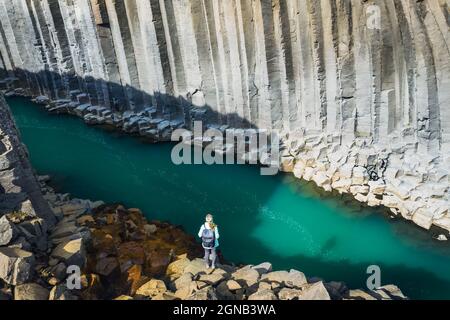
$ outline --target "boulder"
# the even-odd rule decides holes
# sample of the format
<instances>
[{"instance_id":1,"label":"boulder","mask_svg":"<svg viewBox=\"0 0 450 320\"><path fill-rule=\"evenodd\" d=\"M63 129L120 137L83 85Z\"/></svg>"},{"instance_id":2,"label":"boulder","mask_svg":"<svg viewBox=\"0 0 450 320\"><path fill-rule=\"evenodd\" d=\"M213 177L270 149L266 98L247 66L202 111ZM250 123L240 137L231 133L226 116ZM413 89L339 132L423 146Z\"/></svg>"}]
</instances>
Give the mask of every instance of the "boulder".
<instances>
[{"instance_id":1,"label":"boulder","mask_svg":"<svg viewBox=\"0 0 450 320\"><path fill-rule=\"evenodd\" d=\"M73 201L69 203L65 203L61 208L62 211L64 216L72 216L78 217L82 215L82 214L86 212L86 205L84 204L75 202L75 200L73 200Z\"/></svg>"},{"instance_id":2,"label":"boulder","mask_svg":"<svg viewBox=\"0 0 450 320\"><path fill-rule=\"evenodd\" d=\"M153 251L147 255L146 270L150 273L154 275L160 275L164 274L167 269L168 264L169 265L171 257L171 253L169 249L164 249L162 250L157 250Z\"/></svg>"},{"instance_id":3,"label":"boulder","mask_svg":"<svg viewBox=\"0 0 450 320\"><path fill-rule=\"evenodd\" d=\"M61 260L67 264L65 265L76 265L81 267L81 268L85 266L86 260L86 254L84 246L82 239L74 239L76 240L71 240L60 244L55 248L51 254L51 256L57 259Z\"/></svg>"},{"instance_id":4,"label":"boulder","mask_svg":"<svg viewBox=\"0 0 450 320\"><path fill-rule=\"evenodd\" d=\"M206 287L202 289L195 292L188 297L187 298L186 300L218 300L215 290L211 287Z\"/></svg>"},{"instance_id":5,"label":"boulder","mask_svg":"<svg viewBox=\"0 0 450 320\"><path fill-rule=\"evenodd\" d=\"M174 281L173 286L177 290L188 286L193 282L191 273L186 273L184 274Z\"/></svg>"},{"instance_id":6,"label":"boulder","mask_svg":"<svg viewBox=\"0 0 450 320\"><path fill-rule=\"evenodd\" d=\"M152 298L167 291L167 288L164 282L160 280L154 279L152 279L140 287L136 292L137 295L143 296L147 297Z\"/></svg>"},{"instance_id":7,"label":"boulder","mask_svg":"<svg viewBox=\"0 0 450 320\"><path fill-rule=\"evenodd\" d=\"M448 239L446 235L442 234L438 235L436 238L436 240L441 241L448 241Z\"/></svg>"},{"instance_id":8,"label":"boulder","mask_svg":"<svg viewBox=\"0 0 450 320\"><path fill-rule=\"evenodd\" d=\"M324 282L317 282L307 287L302 291L302 295L299 298L299 300L331 300L331 299L323 283Z\"/></svg>"},{"instance_id":9,"label":"boulder","mask_svg":"<svg viewBox=\"0 0 450 320\"><path fill-rule=\"evenodd\" d=\"M110 276L116 272L114 271L119 271L119 263L116 257L108 257L98 260L95 269L96 273L106 277Z\"/></svg>"},{"instance_id":10,"label":"boulder","mask_svg":"<svg viewBox=\"0 0 450 320\"><path fill-rule=\"evenodd\" d=\"M4 248L0 248L0 278L4 280L7 284L15 285L22 284L26 282L31 278L35 261L35 259L32 253L16 248L10 248L6 247Z\"/></svg>"},{"instance_id":11,"label":"boulder","mask_svg":"<svg viewBox=\"0 0 450 320\"><path fill-rule=\"evenodd\" d=\"M256 288L248 288L251 293L253 293L257 291L268 289L275 289L280 286L278 284L277 286L275 282L271 283L262 281L260 282L254 287ZM258 290L255 290L256 289Z\"/></svg>"},{"instance_id":12,"label":"boulder","mask_svg":"<svg viewBox=\"0 0 450 320\"><path fill-rule=\"evenodd\" d=\"M197 289L200 289L198 290L205 288L209 286L209 284L205 282L201 281L195 281L195 283L197 287Z\"/></svg>"},{"instance_id":13,"label":"boulder","mask_svg":"<svg viewBox=\"0 0 450 320\"><path fill-rule=\"evenodd\" d=\"M268 273L262 276L261 281L275 282L288 287L293 288L299 288L307 284L306 276L301 272L293 269L288 272L286 271L277 271Z\"/></svg>"},{"instance_id":14,"label":"boulder","mask_svg":"<svg viewBox=\"0 0 450 320\"><path fill-rule=\"evenodd\" d=\"M15 287L14 292L14 300L48 300L49 296L49 290L35 283L29 283L27 284L22 284Z\"/></svg>"},{"instance_id":15,"label":"boulder","mask_svg":"<svg viewBox=\"0 0 450 320\"><path fill-rule=\"evenodd\" d=\"M95 219L90 215L83 215L76 220L78 224L82 226L95 224Z\"/></svg>"},{"instance_id":16,"label":"boulder","mask_svg":"<svg viewBox=\"0 0 450 320\"><path fill-rule=\"evenodd\" d=\"M444 229L448 231L450 231L450 217L449 217L446 216L441 218L433 220L433 224Z\"/></svg>"},{"instance_id":17,"label":"boulder","mask_svg":"<svg viewBox=\"0 0 450 320\"><path fill-rule=\"evenodd\" d=\"M324 285L328 292L332 300L339 300L346 296L347 295L349 290L345 283L341 282L337 282L333 281L334 282L325 283Z\"/></svg>"},{"instance_id":18,"label":"boulder","mask_svg":"<svg viewBox=\"0 0 450 320\"><path fill-rule=\"evenodd\" d=\"M420 226L421 227L428 230L430 229L433 223L433 219L432 214L424 209L419 209L413 214L412 218L413 222Z\"/></svg>"},{"instance_id":19,"label":"boulder","mask_svg":"<svg viewBox=\"0 0 450 320\"><path fill-rule=\"evenodd\" d=\"M378 181L369 181L368 184L369 188L370 186L370 191L372 194L379 195L383 195L383 194L385 191L386 187L385 183L381 180L376 180Z\"/></svg>"},{"instance_id":20,"label":"boulder","mask_svg":"<svg viewBox=\"0 0 450 320\"><path fill-rule=\"evenodd\" d=\"M272 271L272 264L268 262L265 262L258 265L251 267L254 269L261 275L268 273Z\"/></svg>"},{"instance_id":21,"label":"boulder","mask_svg":"<svg viewBox=\"0 0 450 320\"><path fill-rule=\"evenodd\" d=\"M387 293L394 299L407 299L407 298L397 286L393 285L386 285L377 289L382 290Z\"/></svg>"},{"instance_id":22,"label":"boulder","mask_svg":"<svg viewBox=\"0 0 450 320\"><path fill-rule=\"evenodd\" d=\"M229 280L225 282L226 286L228 290L233 291L237 290L242 289L242 287L237 281L233 280Z\"/></svg>"},{"instance_id":23,"label":"boulder","mask_svg":"<svg viewBox=\"0 0 450 320\"><path fill-rule=\"evenodd\" d=\"M133 266L129 268L126 272L127 278L127 280L126 280L129 285L130 291L130 295L135 295L135 294L137 290L147 279L146 277L143 277L142 266L140 265L133 265Z\"/></svg>"},{"instance_id":24,"label":"boulder","mask_svg":"<svg viewBox=\"0 0 450 320\"><path fill-rule=\"evenodd\" d=\"M348 298L352 300L378 300L370 294L362 290L358 289L354 290L350 290L348 294Z\"/></svg>"},{"instance_id":25,"label":"boulder","mask_svg":"<svg viewBox=\"0 0 450 320\"><path fill-rule=\"evenodd\" d=\"M35 218L37 219L28 220L21 223L20 222L20 227L21 227L27 230L33 237L37 237L37 238L41 237L45 237L48 231L46 222L43 219L39 218Z\"/></svg>"},{"instance_id":26,"label":"boulder","mask_svg":"<svg viewBox=\"0 0 450 320\"><path fill-rule=\"evenodd\" d=\"M175 277L180 275L184 273L184 270L190 262L190 260L184 257L182 258L177 260L169 264L166 270L166 275Z\"/></svg>"},{"instance_id":27,"label":"boulder","mask_svg":"<svg viewBox=\"0 0 450 320\"><path fill-rule=\"evenodd\" d=\"M246 266L240 269L239 269L233 273L232 273L231 277L235 280L241 284L243 284L249 287L257 283L260 277L260 275L258 271L254 269L250 266Z\"/></svg>"},{"instance_id":28,"label":"boulder","mask_svg":"<svg viewBox=\"0 0 450 320\"><path fill-rule=\"evenodd\" d=\"M67 274L67 269L66 265L62 262L60 262L50 268L50 271L51 275L60 281L64 280L66 278Z\"/></svg>"},{"instance_id":29,"label":"boulder","mask_svg":"<svg viewBox=\"0 0 450 320\"><path fill-rule=\"evenodd\" d=\"M122 272L126 271L129 268L133 265L143 265L146 257L146 253L141 243L133 241L128 241L130 242L125 242L120 244L117 249L117 253L120 266Z\"/></svg>"},{"instance_id":30,"label":"boulder","mask_svg":"<svg viewBox=\"0 0 450 320\"><path fill-rule=\"evenodd\" d=\"M8 247L12 248L16 248L27 251L31 251L32 247L32 245L24 238L26 237L20 237L18 238L8 245Z\"/></svg>"},{"instance_id":31,"label":"boulder","mask_svg":"<svg viewBox=\"0 0 450 320\"><path fill-rule=\"evenodd\" d=\"M378 300L392 300L391 296L384 291L379 289L376 289L371 291L372 295Z\"/></svg>"},{"instance_id":32,"label":"boulder","mask_svg":"<svg viewBox=\"0 0 450 320\"><path fill-rule=\"evenodd\" d=\"M49 296L49 300L78 300L78 297L71 293L69 289L68 289L66 285L55 285L51 290Z\"/></svg>"},{"instance_id":33,"label":"boulder","mask_svg":"<svg viewBox=\"0 0 450 320\"><path fill-rule=\"evenodd\" d=\"M11 222L9 220L6 216L2 216L0 219L0 246L4 246L9 244L18 236L19 232L15 225Z\"/></svg>"},{"instance_id":34,"label":"boulder","mask_svg":"<svg viewBox=\"0 0 450 320\"><path fill-rule=\"evenodd\" d=\"M209 274L203 274L199 276L198 280L201 281L202 281L210 285L214 286L216 285L225 279L225 274L223 273L213 273Z\"/></svg>"},{"instance_id":35,"label":"boulder","mask_svg":"<svg viewBox=\"0 0 450 320\"><path fill-rule=\"evenodd\" d=\"M162 293L161 293L153 297L152 300L160 300L165 301L176 300L178 299L173 292L167 291Z\"/></svg>"},{"instance_id":36,"label":"boulder","mask_svg":"<svg viewBox=\"0 0 450 320\"><path fill-rule=\"evenodd\" d=\"M218 299L221 300L236 300L236 296L230 291L227 285L227 282L222 282L217 286L216 290ZM239 284L233 280L229 280L235 282L239 287Z\"/></svg>"},{"instance_id":37,"label":"boulder","mask_svg":"<svg viewBox=\"0 0 450 320\"><path fill-rule=\"evenodd\" d=\"M297 300L301 297L303 292L302 291L301 289L284 288L279 291L278 296L280 300Z\"/></svg>"},{"instance_id":38,"label":"boulder","mask_svg":"<svg viewBox=\"0 0 450 320\"><path fill-rule=\"evenodd\" d=\"M156 225L152 224L145 224L143 228L146 235L149 236L153 234L157 231L157 229Z\"/></svg>"},{"instance_id":39,"label":"boulder","mask_svg":"<svg viewBox=\"0 0 450 320\"><path fill-rule=\"evenodd\" d=\"M194 275L194 276L197 274L206 270L206 268L204 260L202 259L196 258L198 259L195 259L186 264L185 268L183 269L183 273L187 273L188 272Z\"/></svg>"},{"instance_id":40,"label":"boulder","mask_svg":"<svg viewBox=\"0 0 450 320\"><path fill-rule=\"evenodd\" d=\"M252 294L248 297L248 300L278 300L275 294L274 293L271 289L263 289L265 290L260 290Z\"/></svg>"},{"instance_id":41,"label":"boulder","mask_svg":"<svg viewBox=\"0 0 450 320\"><path fill-rule=\"evenodd\" d=\"M53 238L63 238L71 235L76 233L80 230L79 229L76 225L75 221L68 221L62 220L56 227L52 232L50 237Z\"/></svg>"},{"instance_id":42,"label":"boulder","mask_svg":"<svg viewBox=\"0 0 450 320\"><path fill-rule=\"evenodd\" d=\"M192 281L176 290L178 291L175 292L175 296L180 299L184 300L191 296L192 294L198 290L197 283L194 281Z\"/></svg>"}]
</instances>

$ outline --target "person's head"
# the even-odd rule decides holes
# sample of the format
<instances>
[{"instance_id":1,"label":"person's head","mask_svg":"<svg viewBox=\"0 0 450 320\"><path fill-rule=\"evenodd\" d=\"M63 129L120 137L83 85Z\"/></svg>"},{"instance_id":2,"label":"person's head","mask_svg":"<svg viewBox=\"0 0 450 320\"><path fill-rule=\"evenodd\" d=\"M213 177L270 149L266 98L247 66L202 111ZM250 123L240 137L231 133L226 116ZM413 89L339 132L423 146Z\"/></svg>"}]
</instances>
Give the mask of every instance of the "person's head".
<instances>
[{"instance_id":1,"label":"person's head","mask_svg":"<svg viewBox=\"0 0 450 320\"><path fill-rule=\"evenodd\" d=\"M213 216L211 214L207 214L205 218L206 223L208 223L210 228L213 229L215 229L216 225L213 221Z\"/></svg>"}]
</instances>

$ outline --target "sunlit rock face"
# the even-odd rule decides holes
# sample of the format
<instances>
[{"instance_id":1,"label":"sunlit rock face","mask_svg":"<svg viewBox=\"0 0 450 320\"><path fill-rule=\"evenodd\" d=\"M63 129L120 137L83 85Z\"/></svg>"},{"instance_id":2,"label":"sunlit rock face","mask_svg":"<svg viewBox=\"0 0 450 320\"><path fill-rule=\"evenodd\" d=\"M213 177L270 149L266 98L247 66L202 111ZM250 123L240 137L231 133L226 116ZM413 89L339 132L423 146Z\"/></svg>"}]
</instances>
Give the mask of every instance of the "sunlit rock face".
<instances>
[{"instance_id":1,"label":"sunlit rock face","mask_svg":"<svg viewBox=\"0 0 450 320\"><path fill-rule=\"evenodd\" d=\"M226 124L234 128L252 126L280 131L284 137L283 168L299 177L314 181L322 187L352 193L359 201L390 207L394 213L411 220L427 229L434 225L450 230L449 196L450 130L450 26L448 0L376 0L372 1L328 0L75 0L0 0L0 79L0 89L20 86L36 97L44 95L53 100L70 99L81 105L103 106L114 112L153 110L152 116L191 126L192 120L202 120L211 125Z\"/></svg>"}]
</instances>

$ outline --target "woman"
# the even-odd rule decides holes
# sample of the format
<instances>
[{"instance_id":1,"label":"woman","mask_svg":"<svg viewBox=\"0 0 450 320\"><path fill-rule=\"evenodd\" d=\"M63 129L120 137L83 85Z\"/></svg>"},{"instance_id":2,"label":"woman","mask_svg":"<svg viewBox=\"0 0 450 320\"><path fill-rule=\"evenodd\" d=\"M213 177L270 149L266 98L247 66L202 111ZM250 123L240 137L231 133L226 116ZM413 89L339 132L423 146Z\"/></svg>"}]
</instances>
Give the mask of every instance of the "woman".
<instances>
[{"instance_id":1,"label":"woman","mask_svg":"<svg viewBox=\"0 0 450 320\"><path fill-rule=\"evenodd\" d=\"M202 240L202 245L205 251L205 255L204 257L206 265L206 268L210 268L209 262L211 259L211 268L214 269L215 267L215 263L217 255L216 253L216 249L219 245L218 239L219 235L218 227L213 221L213 217L211 214L207 214L205 218L205 223L201 227L199 231L198 235Z\"/></svg>"}]
</instances>

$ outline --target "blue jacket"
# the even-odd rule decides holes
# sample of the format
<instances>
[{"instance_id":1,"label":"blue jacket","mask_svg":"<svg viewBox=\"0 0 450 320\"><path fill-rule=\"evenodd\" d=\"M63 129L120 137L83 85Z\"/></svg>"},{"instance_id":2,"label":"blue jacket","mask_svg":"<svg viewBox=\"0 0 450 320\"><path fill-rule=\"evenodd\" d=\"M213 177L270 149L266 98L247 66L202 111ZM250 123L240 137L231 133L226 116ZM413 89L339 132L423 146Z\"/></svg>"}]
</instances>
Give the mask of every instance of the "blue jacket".
<instances>
[{"instance_id":1,"label":"blue jacket","mask_svg":"<svg viewBox=\"0 0 450 320\"><path fill-rule=\"evenodd\" d=\"M216 225L214 230L215 236L215 246L213 247L217 248L219 245L219 244L218 240L219 236L218 226ZM208 223L204 223L201 227L199 231L198 235L201 239L202 235L203 231L204 231L206 227L206 229L211 229Z\"/></svg>"}]
</instances>

